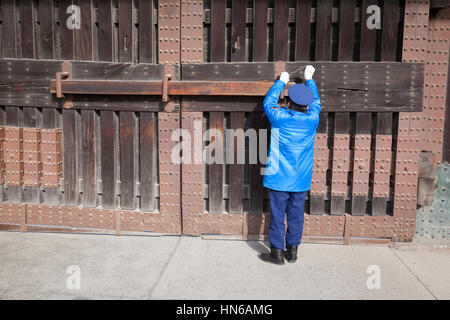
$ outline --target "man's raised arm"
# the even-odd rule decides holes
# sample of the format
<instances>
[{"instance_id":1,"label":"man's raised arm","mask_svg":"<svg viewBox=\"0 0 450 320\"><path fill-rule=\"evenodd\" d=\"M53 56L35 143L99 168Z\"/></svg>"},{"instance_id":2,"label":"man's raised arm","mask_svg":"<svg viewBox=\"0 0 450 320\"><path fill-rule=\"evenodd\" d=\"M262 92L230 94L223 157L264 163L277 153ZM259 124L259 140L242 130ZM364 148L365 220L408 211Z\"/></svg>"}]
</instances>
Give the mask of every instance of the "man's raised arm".
<instances>
[{"instance_id":1,"label":"man's raised arm","mask_svg":"<svg viewBox=\"0 0 450 320\"><path fill-rule=\"evenodd\" d=\"M279 97L286 84L289 82L289 75L287 72L283 72L280 76L280 80L276 81L269 90L264 100L263 105L264 110L267 117L270 123L273 123L278 118L279 114L278 103Z\"/></svg>"},{"instance_id":2,"label":"man's raised arm","mask_svg":"<svg viewBox=\"0 0 450 320\"><path fill-rule=\"evenodd\" d=\"M317 117L321 111L321 103L320 98L315 80L313 78L314 72L315 74L315 69L312 65L308 65L305 70L304 74L305 84L313 93L313 101L308 107L308 114L317 114Z\"/></svg>"}]
</instances>

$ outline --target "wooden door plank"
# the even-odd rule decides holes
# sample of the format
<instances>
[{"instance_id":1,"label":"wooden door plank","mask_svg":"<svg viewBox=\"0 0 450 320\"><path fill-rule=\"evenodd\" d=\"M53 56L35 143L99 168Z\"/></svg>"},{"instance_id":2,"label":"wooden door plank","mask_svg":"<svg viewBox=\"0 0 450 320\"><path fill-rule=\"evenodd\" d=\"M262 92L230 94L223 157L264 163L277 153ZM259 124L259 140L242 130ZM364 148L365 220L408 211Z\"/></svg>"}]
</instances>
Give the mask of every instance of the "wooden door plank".
<instances>
[{"instance_id":1,"label":"wooden door plank","mask_svg":"<svg viewBox=\"0 0 450 320\"><path fill-rule=\"evenodd\" d=\"M332 36L332 14L333 0L322 0L317 2L317 12L316 35L316 54L315 61L327 61L331 60Z\"/></svg>"},{"instance_id":2,"label":"wooden door plank","mask_svg":"<svg viewBox=\"0 0 450 320\"><path fill-rule=\"evenodd\" d=\"M1 4L2 14L2 49L3 57L8 58L17 58L17 45L16 41L17 37L17 15L15 3L15 0L3 0Z\"/></svg>"},{"instance_id":3,"label":"wooden door plank","mask_svg":"<svg viewBox=\"0 0 450 320\"><path fill-rule=\"evenodd\" d=\"M92 0L78 0L78 6L80 7L81 15L81 21L80 29L76 31L76 46L75 46L77 54L76 53L77 60L94 60L93 49L93 20L92 22L93 7Z\"/></svg>"},{"instance_id":4,"label":"wooden door plank","mask_svg":"<svg viewBox=\"0 0 450 320\"><path fill-rule=\"evenodd\" d=\"M226 6L226 0L216 0L211 2L211 55L210 62L224 62L226 58L225 53L225 28Z\"/></svg>"},{"instance_id":5,"label":"wooden door plank","mask_svg":"<svg viewBox=\"0 0 450 320\"><path fill-rule=\"evenodd\" d=\"M124 209L134 209L136 205L135 200L135 142L134 138L135 132L135 116L133 112L120 112L120 178L121 182L120 187L120 206ZM124 62L131 62L133 58L133 52L132 15L133 3L126 0L119 0L119 61Z\"/></svg>"},{"instance_id":6,"label":"wooden door plank","mask_svg":"<svg viewBox=\"0 0 450 320\"><path fill-rule=\"evenodd\" d=\"M224 182L223 175L223 160L220 164L216 162L209 164L209 212L214 213L223 213L224 210L223 205L223 186ZM219 154L223 154L223 145L224 123L224 112L210 112L210 145L214 142L215 148L211 155L217 159Z\"/></svg>"},{"instance_id":7,"label":"wooden door plank","mask_svg":"<svg viewBox=\"0 0 450 320\"><path fill-rule=\"evenodd\" d=\"M311 39L311 20L312 0L297 0L296 21L296 53L295 60L300 61L309 61L311 48L310 49Z\"/></svg>"},{"instance_id":8,"label":"wooden door plank","mask_svg":"<svg viewBox=\"0 0 450 320\"><path fill-rule=\"evenodd\" d=\"M115 113L112 111L102 110L100 113L100 145L101 155L100 153L102 189L102 207L111 209L116 207L116 183L117 179L116 160L116 136L118 133L118 128L116 128ZM111 17L113 7L111 0L105 0L98 3L99 20L98 27L98 50L99 60L104 61L113 61L113 27Z\"/></svg>"},{"instance_id":9,"label":"wooden door plank","mask_svg":"<svg viewBox=\"0 0 450 320\"><path fill-rule=\"evenodd\" d=\"M30 59L35 57L34 52L34 26L35 24L33 6L33 2L26 0L21 0L20 3L21 30L22 50L22 58L26 58Z\"/></svg>"},{"instance_id":10,"label":"wooden door plank","mask_svg":"<svg viewBox=\"0 0 450 320\"><path fill-rule=\"evenodd\" d=\"M382 32L381 39L381 61L395 61L397 52L397 41L399 16L400 16L399 0L391 0L389 1L384 1L383 14Z\"/></svg>"},{"instance_id":11,"label":"wooden door plank","mask_svg":"<svg viewBox=\"0 0 450 320\"><path fill-rule=\"evenodd\" d=\"M354 21L354 17L356 4L356 0L341 0L340 5L339 33L339 61L353 61L354 36L353 38L355 25Z\"/></svg>"},{"instance_id":12,"label":"wooden door plank","mask_svg":"<svg viewBox=\"0 0 450 320\"><path fill-rule=\"evenodd\" d=\"M98 55L100 61L113 61L113 27L111 18L112 16L112 0L103 0L98 2Z\"/></svg>"},{"instance_id":13,"label":"wooden door plank","mask_svg":"<svg viewBox=\"0 0 450 320\"><path fill-rule=\"evenodd\" d=\"M211 2L211 59L210 57L211 62L224 62L226 58L225 51L225 29L226 7L226 0L217 0ZM223 171L223 164L219 163L212 163L208 165L209 177L209 212L214 213L221 213L224 211L223 202L223 186L224 182ZM210 146L214 140L212 130L217 130L217 133L221 133L223 137L224 129L224 112L209 112L210 138ZM218 140L219 145L216 145L215 153L211 154L214 156L216 153L223 152L223 140L222 141Z\"/></svg>"},{"instance_id":14,"label":"wooden door plank","mask_svg":"<svg viewBox=\"0 0 450 320\"><path fill-rule=\"evenodd\" d=\"M132 21L132 16L133 2L126 0L119 0L119 36L118 40L119 44L119 61L124 62L131 62L133 58L133 44Z\"/></svg>"},{"instance_id":15,"label":"wooden door plank","mask_svg":"<svg viewBox=\"0 0 450 320\"><path fill-rule=\"evenodd\" d=\"M267 124L266 119L263 113L259 111L251 112L251 128L257 131L257 135L258 145L256 150L258 150L258 156L256 164L250 164L250 198L249 213L259 214L263 214L264 193L263 182L263 176L260 170L264 167L262 166L260 157L261 139L266 139L266 146L268 146L267 139L264 135L260 136L259 131L261 129L267 129Z\"/></svg>"},{"instance_id":16,"label":"wooden door plank","mask_svg":"<svg viewBox=\"0 0 450 320\"><path fill-rule=\"evenodd\" d=\"M40 37L38 47L38 52L37 57L40 59L55 59L54 44L54 24L53 1L49 0L39 1L39 21ZM42 108L42 125L43 129L56 129L58 125L57 121L58 113L56 109L50 108ZM58 188L44 188L45 192L42 193L43 202L50 204L58 204L60 191Z\"/></svg>"},{"instance_id":17,"label":"wooden door plank","mask_svg":"<svg viewBox=\"0 0 450 320\"><path fill-rule=\"evenodd\" d=\"M246 43L246 0L233 0L232 5L232 33L231 37L232 43L231 62L240 62L245 61ZM232 151L228 149L224 153L232 152L233 162L228 165L229 171L229 189L228 193L229 203L229 213L241 213L243 209L243 200L242 196L243 188L243 182L244 168L243 164L236 163L238 158L236 156L239 149L240 143L239 139L233 136L234 143L234 150ZM230 115L230 129L235 130L244 130L245 112L232 112Z\"/></svg>"},{"instance_id":18,"label":"wooden door plank","mask_svg":"<svg viewBox=\"0 0 450 320\"><path fill-rule=\"evenodd\" d=\"M139 63L153 63L153 34L154 30L153 19L153 12L154 0L139 0L139 57Z\"/></svg>"},{"instance_id":19,"label":"wooden door plank","mask_svg":"<svg viewBox=\"0 0 450 320\"><path fill-rule=\"evenodd\" d=\"M233 150L227 148L226 152L231 152L232 154L233 164L229 164L229 190L228 194L229 200L229 213L242 213L243 207L243 186L244 172L245 152L245 142L243 134L245 117L245 112L232 112L230 115L230 129L234 130L233 133L237 133L236 136L229 137L234 140L233 146L234 146ZM240 140L240 131L243 133ZM242 156L244 157L242 162Z\"/></svg>"},{"instance_id":20,"label":"wooden door plank","mask_svg":"<svg viewBox=\"0 0 450 320\"><path fill-rule=\"evenodd\" d=\"M154 211L156 208L155 188L157 173L157 138L156 133L157 119L154 113L150 112L142 112L140 115L140 154L139 152L140 160L140 184L141 210L148 211Z\"/></svg>"},{"instance_id":21,"label":"wooden door plank","mask_svg":"<svg viewBox=\"0 0 450 320\"><path fill-rule=\"evenodd\" d=\"M133 112L121 112L120 115L120 189L120 207L123 209L135 209L136 206L135 201L135 138L135 116Z\"/></svg>"},{"instance_id":22,"label":"wooden door plank","mask_svg":"<svg viewBox=\"0 0 450 320\"><path fill-rule=\"evenodd\" d=\"M374 61L376 56L376 45L377 29L369 29L367 26L367 22L369 15L367 12L367 8L373 5L378 5L378 0L362 0L361 11L361 15L362 19L361 24L360 50L360 61Z\"/></svg>"},{"instance_id":23,"label":"wooden door plank","mask_svg":"<svg viewBox=\"0 0 450 320\"><path fill-rule=\"evenodd\" d=\"M64 199L64 204L69 205L78 205L80 197L79 194L79 187L78 170L80 155L77 148L78 132L76 123L77 111L75 110L62 110L62 117L63 132L62 136L63 142L62 148L63 156ZM75 56L74 39L74 31L67 26L67 20L71 17L72 11L67 12L69 7L73 5L73 0L60 0L59 5L60 27L60 55L61 59L73 60Z\"/></svg>"},{"instance_id":24,"label":"wooden door plank","mask_svg":"<svg viewBox=\"0 0 450 320\"><path fill-rule=\"evenodd\" d=\"M88 207L96 207L98 203L97 175L96 154L97 150L96 133L96 113L92 110L81 110L82 158L82 172L83 190L82 205ZM79 0L78 5L81 11L81 28L76 31L76 56L78 60L94 60L93 51L93 26L92 21L93 7L92 0Z\"/></svg>"},{"instance_id":25,"label":"wooden door plank","mask_svg":"<svg viewBox=\"0 0 450 320\"><path fill-rule=\"evenodd\" d=\"M59 8L60 26L59 30L60 48L60 59L73 60L74 58L74 31L67 26L67 22L70 18L72 14L72 11L68 11L71 13L67 13L68 9L72 6L74 0L59 0Z\"/></svg>"},{"instance_id":26,"label":"wooden door plank","mask_svg":"<svg viewBox=\"0 0 450 320\"><path fill-rule=\"evenodd\" d=\"M267 61L268 55L268 51L267 34L268 30L267 22L267 18L268 0L255 0L254 3L253 31L253 61Z\"/></svg>"},{"instance_id":27,"label":"wooden door plank","mask_svg":"<svg viewBox=\"0 0 450 320\"><path fill-rule=\"evenodd\" d=\"M63 169L64 187L64 205L79 205L79 187L78 170L80 154L78 153L77 142L77 134L78 132L76 122L77 110L62 110L62 123L63 127L62 136ZM72 29L68 28L67 21L71 15L71 11L67 12L68 8L73 4L73 0L60 0L59 5L60 27L60 55L61 59L73 60L75 56L74 41L74 33Z\"/></svg>"},{"instance_id":28,"label":"wooden door plank","mask_svg":"<svg viewBox=\"0 0 450 320\"><path fill-rule=\"evenodd\" d=\"M21 33L22 48L21 53L22 58L29 58L27 59L35 58L35 49L34 28L35 24L33 3L31 1L21 0L20 5ZM36 107L23 108L23 126L27 128L37 128L38 120L40 113ZM23 191L23 201L30 203L40 203L40 191L38 186L24 186ZM31 165L31 169L30 174L36 174L37 171L35 166ZM24 163L24 174L26 174L27 169ZM25 145L24 147L24 153L25 151Z\"/></svg>"},{"instance_id":29,"label":"wooden door plank","mask_svg":"<svg viewBox=\"0 0 450 320\"><path fill-rule=\"evenodd\" d=\"M101 111L100 115L101 137L101 164L102 194L102 208L115 208L116 202L116 192L115 188L116 182L116 171L115 160L116 150L115 139L116 133L115 116L113 111Z\"/></svg>"},{"instance_id":30,"label":"wooden door plank","mask_svg":"<svg viewBox=\"0 0 450 320\"><path fill-rule=\"evenodd\" d=\"M62 148L63 154L63 166L64 188L64 204L69 205L78 205L79 200L78 179L78 173L77 169L79 156L77 148L77 138L76 115L76 110L62 110L63 134L63 144Z\"/></svg>"},{"instance_id":31,"label":"wooden door plank","mask_svg":"<svg viewBox=\"0 0 450 320\"><path fill-rule=\"evenodd\" d=\"M232 0L232 23L231 46L231 61L245 61L246 55L246 0Z\"/></svg>"},{"instance_id":32,"label":"wooden door plank","mask_svg":"<svg viewBox=\"0 0 450 320\"><path fill-rule=\"evenodd\" d=\"M39 3L39 26L40 34L39 59L53 59L54 55L54 50L53 52L54 44L54 38L53 33L54 29L53 10L53 0L40 0Z\"/></svg>"},{"instance_id":33,"label":"wooden door plank","mask_svg":"<svg viewBox=\"0 0 450 320\"><path fill-rule=\"evenodd\" d=\"M96 152L97 149L95 136L96 132L96 116L95 111L89 110L81 110L81 124L82 160L82 172L83 190L82 205L86 207L97 207L97 187Z\"/></svg>"},{"instance_id":34,"label":"wooden door plank","mask_svg":"<svg viewBox=\"0 0 450 320\"><path fill-rule=\"evenodd\" d=\"M284 61L288 60L288 38L289 34L288 29L289 5L289 0L278 0L274 2L274 40L273 57L273 61L277 61L279 60Z\"/></svg>"}]
</instances>

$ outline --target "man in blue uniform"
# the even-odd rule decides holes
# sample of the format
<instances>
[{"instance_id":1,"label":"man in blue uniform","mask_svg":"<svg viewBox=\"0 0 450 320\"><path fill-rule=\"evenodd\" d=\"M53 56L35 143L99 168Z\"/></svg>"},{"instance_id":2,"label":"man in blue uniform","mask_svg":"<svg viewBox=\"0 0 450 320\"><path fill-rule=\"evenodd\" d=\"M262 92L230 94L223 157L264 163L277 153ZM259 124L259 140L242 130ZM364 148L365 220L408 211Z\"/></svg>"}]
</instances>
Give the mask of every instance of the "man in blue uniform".
<instances>
[{"instance_id":1,"label":"man in blue uniform","mask_svg":"<svg viewBox=\"0 0 450 320\"><path fill-rule=\"evenodd\" d=\"M307 193L310 189L311 184L315 135L319 122L319 116L321 109L320 99L315 81L312 78L315 71L314 67L309 65L305 69L304 76L305 84L295 84L288 89L289 99L288 108L280 108L277 103L282 91L289 81L289 73L283 72L280 76L280 80L277 80L266 95L263 105L265 113L271 125L271 141L268 161L265 169L264 186L269 189L271 214L269 230L270 253L261 254L260 258L265 261L277 264L284 264L284 257L289 262L295 262L297 258L297 250L302 238L304 215L304 204ZM287 230L285 224L285 218L287 214Z\"/></svg>"}]
</instances>

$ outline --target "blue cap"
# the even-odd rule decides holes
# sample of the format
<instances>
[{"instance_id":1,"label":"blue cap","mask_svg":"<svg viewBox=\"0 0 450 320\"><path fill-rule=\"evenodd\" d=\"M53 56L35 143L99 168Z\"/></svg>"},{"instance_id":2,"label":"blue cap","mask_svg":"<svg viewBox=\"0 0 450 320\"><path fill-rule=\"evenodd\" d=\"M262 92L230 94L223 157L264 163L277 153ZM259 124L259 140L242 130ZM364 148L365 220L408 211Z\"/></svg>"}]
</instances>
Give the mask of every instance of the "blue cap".
<instances>
[{"instance_id":1,"label":"blue cap","mask_svg":"<svg viewBox=\"0 0 450 320\"><path fill-rule=\"evenodd\" d=\"M296 84L289 87L288 92L289 98L296 104L302 106L307 106L311 104L313 100L313 93L311 89L310 89L306 86L302 84Z\"/></svg>"}]
</instances>

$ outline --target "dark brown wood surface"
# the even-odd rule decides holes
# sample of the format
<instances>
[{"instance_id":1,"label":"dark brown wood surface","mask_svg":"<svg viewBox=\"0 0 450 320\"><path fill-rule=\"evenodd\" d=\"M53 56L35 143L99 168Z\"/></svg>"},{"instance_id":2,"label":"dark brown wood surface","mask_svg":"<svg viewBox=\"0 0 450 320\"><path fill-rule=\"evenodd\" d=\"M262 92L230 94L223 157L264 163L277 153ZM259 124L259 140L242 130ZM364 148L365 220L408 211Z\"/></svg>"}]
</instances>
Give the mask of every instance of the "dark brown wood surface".
<instances>
[{"instance_id":1,"label":"dark brown wood surface","mask_svg":"<svg viewBox=\"0 0 450 320\"><path fill-rule=\"evenodd\" d=\"M111 18L112 16L112 0L104 0L98 2L98 55L100 61L113 61L113 27Z\"/></svg>"},{"instance_id":2,"label":"dark brown wood surface","mask_svg":"<svg viewBox=\"0 0 450 320\"><path fill-rule=\"evenodd\" d=\"M360 43L360 58L359 56L360 61L374 61L376 56L377 40L377 29L369 29L367 26L367 20L369 16L367 13L367 8L373 5L378 5L378 0L362 0L361 13L361 24L360 28L361 32Z\"/></svg>"},{"instance_id":3,"label":"dark brown wood surface","mask_svg":"<svg viewBox=\"0 0 450 320\"><path fill-rule=\"evenodd\" d=\"M139 14L138 18L139 22L139 63L150 63L154 62L153 46L154 36L153 12L154 0L139 0Z\"/></svg>"},{"instance_id":4,"label":"dark brown wood surface","mask_svg":"<svg viewBox=\"0 0 450 320\"><path fill-rule=\"evenodd\" d=\"M53 1L49 0L39 1L39 37L37 57L41 59L55 59L54 40L54 14ZM42 127L45 129L54 129L59 126L58 122L59 112L53 108L42 108ZM43 202L50 204L59 204L59 188L45 188L45 192L43 194ZM43 102L42 105L46 105Z\"/></svg>"},{"instance_id":5,"label":"dark brown wood surface","mask_svg":"<svg viewBox=\"0 0 450 320\"><path fill-rule=\"evenodd\" d=\"M269 128L264 113L260 111L256 111L251 113L251 127L257 131L258 137L257 136L258 146L257 148L258 152L258 156L257 163L253 164L250 164L250 196L249 213L255 214L259 214L263 213L264 195L263 180L263 176L261 170L264 166L260 163L262 162L260 158L259 150L261 147L261 142L260 140L264 138L263 135L258 134L260 129L266 130ZM268 150L269 144L267 144L266 150ZM259 104L263 103L259 100ZM259 108L263 108L260 105Z\"/></svg>"},{"instance_id":6,"label":"dark brown wood surface","mask_svg":"<svg viewBox=\"0 0 450 320\"><path fill-rule=\"evenodd\" d=\"M400 13L399 0L392 0L388 1L384 1L383 14L382 26L381 47L381 61L396 61L397 47L398 26Z\"/></svg>"},{"instance_id":7,"label":"dark brown wood surface","mask_svg":"<svg viewBox=\"0 0 450 320\"><path fill-rule=\"evenodd\" d=\"M79 122L80 114L75 110L62 110L62 128L63 132L62 137L63 175L64 181L64 204L69 205L78 205L80 201L79 186L79 162L81 158L77 144L81 137L77 125L77 118ZM72 0L61 0L59 3L60 29L59 27L60 49L60 59L74 59L74 32L67 27L67 20L71 15L67 13L68 7L72 5ZM53 73L60 68L55 65L50 69ZM52 103L58 105L54 99Z\"/></svg>"},{"instance_id":8,"label":"dark brown wood surface","mask_svg":"<svg viewBox=\"0 0 450 320\"><path fill-rule=\"evenodd\" d=\"M226 58L225 51L225 26L226 0L216 0L211 2L211 22L212 20L211 29L211 36L210 40L211 44L211 62L224 62Z\"/></svg>"},{"instance_id":9,"label":"dark brown wood surface","mask_svg":"<svg viewBox=\"0 0 450 320\"><path fill-rule=\"evenodd\" d=\"M135 113L122 111L119 116L120 122L120 207L124 209L135 209L136 205L135 198L135 184L136 180L135 169L136 165L135 150L136 146L135 139ZM125 0L119 0L119 61L124 62L131 62L133 58L132 17L132 12L133 6L132 2Z\"/></svg>"},{"instance_id":10,"label":"dark brown wood surface","mask_svg":"<svg viewBox=\"0 0 450 320\"><path fill-rule=\"evenodd\" d=\"M116 191L115 189L117 176L116 175L115 154L116 156L116 138L117 130L116 126L115 115L113 111L101 111L100 115L101 137L101 170L102 192L102 208L116 208Z\"/></svg>"},{"instance_id":11,"label":"dark brown wood surface","mask_svg":"<svg viewBox=\"0 0 450 320\"><path fill-rule=\"evenodd\" d=\"M208 165L209 175L209 212L214 213L221 213L224 211L223 202L223 188L224 180L223 175L224 167L223 163L212 163ZM215 148L211 155L217 159L219 154L224 152L223 147L223 137L220 142L216 137L212 137L216 133L219 135L224 136L224 112L210 112L209 127L211 131L210 136L210 146L215 140Z\"/></svg>"},{"instance_id":12,"label":"dark brown wood surface","mask_svg":"<svg viewBox=\"0 0 450 320\"><path fill-rule=\"evenodd\" d=\"M35 23L33 5L32 1L27 1L21 0L20 4L21 36L21 58L35 58ZM41 114L37 108L32 107L23 109L23 126L29 128L37 128L41 124L37 122L40 120ZM24 186L23 191L23 201L31 203L40 203L40 192L39 187Z\"/></svg>"},{"instance_id":13,"label":"dark brown wood surface","mask_svg":"<svg viewBox=\"0 0 450 320\"><path fill-rule=\"evenodd\" d=\"M77 134L76 119L79 115L76 110L62 110L62 122L63 130L62 141L63 163L64 191L64 204L71 205L77 205L79 201L78 178L78 174L77 165L79 157L78 151L76 146L77 142Z\"/></svg>"},{"instance_id":14,"label":"dark brown wood surface","mask_svg":"<svg viewBox=\"0 0 450 320\"><path fill-rule=\"evenodd\" d=\"M267 25L267 17L268 1L264 0L255 0L254 2L253 35L253 61L257 62L262 61L264 62L267 61L268 54L267 45L267 34L268 30Z\"/></svg>"},{"instance_id":15,"label":"dark brown wood surface","mask_svg":"<svg viewBox=\"0 0 450 320\"><path fill-rule=\"evenodd\" d=\"M229 190L228 194L229 202L229 213L241 213L243 209L243 191L244 169L244 164L240 160L240 156L243 156L245 162L245 153L244 151L245 141L239 141L239 130L244 134L244 130L245 112L234 112L230 114L230 129L234 130L233 132L237 133L237 137L232 137L234 146L233 150L226 149L225 153L230 152L233 154L227 156L233 159L233 164L229 164Z\"/></svg>"},{"instance_id":16,"label":"dark brown wood surface","mask_svg":"<svg viewBox=\"0 0 450 320\"><path fill-rule=\"evenodd\" d=\"M133 2L126 0L119 0L119 30L118 34L119 54L119 61L124 62L131 62L133 58L133 44L132 21L132 12Z\"/></svg>"},{"instance_id":17,"label":"dark brown wood surface","mask_svg":"<svg viewBox=\"0 0 450 320\"><path fill-rule=\"evenodd\" d=\"M73 0L59 0L59 9L60 25L59 30L60 52L60 58L70 60L74 59L74 31L67 27L67 21L72 15L67 13L67 9L73 4Z\"/></svg>"},{"instance_id":18,"label":"dark brown wood surface","mask_svg":"<svg viewBox=\"0 0 450 320\"><path fill-rule=\"evenodd\" d=\"M231 61L245 61L246 57L246 0L232 0L232 18L231 51Z\"/></svg>"},{"instance_id":19,"label":"dark brown wood surface","mask_svg":"<svg viewBox=\"0 0 450 320\"><path fill-rule=\"evenodd\" d=\"M39 0L39 26L40 34L39 52L38 57L41 59L54 59L54 45L53 47L54 40L54 36L53 11L53 0Z\"/></svg>"},{"instance_id":20,"label":"dark brown wood surface","mask_svg":"<svg viewBox=\"0 0 450 320\"><path fill-rule=\"evenodd\" d=\"M284 61L288 60L288 38L289 34L288 30L289 0L278 0L274 2L274 28L273 61L277 61L279 60Z\"/></svg>"},{"instance_id":21,"label":"dark brown wood surface","mask_svg":"<svg viewBox=\"0 0 450 320\"><path fill-rule=\"evenodd\" d=\"M354 20L355 8L356 4L356 0L341 0L340 4L339 35L339 50L338 48L339 56L339 61L352 61L353 59L354 37L353 37L355 25Z\"/></svg>"},{"instance_id":22,"label":"dark brown wood surface","mask_svg":"<svg viewBox=\"0 0 450 320\"><path fill-rule=\"evenodd\" d=\"M310 60L311 52L311 20L312 0L297 0L296 21L296 51L295 60L302 61L306 61Z\"/></svg>"},{"instance_id":23,"label":"dark brown wood surface","mask_svg":"<svg viewBox=\"0 0 450 320\"><path fill-rule=\"evenodd\" d=\"M35 23L33 7L33 2L26 0L20 0L21 34L21 49L22 53L21 58L35 58L35 50L34 31Z\"/></svg>"},{"instance_id":24,"label":"dark brown wood surface","mask_svg":"<svg viewBox=\"0 0 450 320\"><path fill-rule=\"evenodd\" d=\"M117 116L113 111L103 109L100 113L100 148L101 152L100 157L101 168L102 194L102 208L116 208L118 204L116 197L116 186L118 178L117 173L117 163L119 162L116 156L118 147L116 142L119 132ZM98 27L98 55L100 61L113 61L114 57L113 38L114 31L111 16L113 9L113 5L111 0L105 0L98 3L99 24ZM97 111L100 103L96 103ZM108 101L103 101L107 103Z\"/></svg>"},{"instance_id":25,"label":"dark brown wood surface","mask_svg":"<svg viewBox=\"0 0 450 320\"><path fill-rule=\"evenodd\" d=\"M17 12L15 4L15 0L5 0L1 2L2 16L2 56L5 58L17 58L17 26L16 22L17 18Z\"/></svg>"},{"instance_id":26,"label":"dark brown wood surface","mask_svg":"<svg viewBox=\"0 0 450 320\"><path fill-rule=\"evenodd\" d=\"M95 111L89 110L81 110L81 131L82 155L81 159L82 167L82 177L83 181L82 188L83 190L82 205L86 207L97 207L97 182L96 159L96 155L97 149L95 136L96 134L96 115Z\"/></svg>"},{"instance_id":27,"label":"dark brown wood surface","mask_svg":"<svg viewBox=\"0 0 450 320\"><path fill-rule=\"evenodd\" d=\"M120 189L120 207L123 209L135 209L136 204L135 203L135 151L136 146L135 141L135 116L133 112L121 112L120 115Z\"/></svg>"},{"instance_id":28,"label":"dark brown wood surface","mask_svg":"<svg viewBox=\"0 0 450 320\"><path fill-rule=\"evenodd\" d=\"M332 10L333 0L322 0L317 2L317 12L316 35L316 51L315 61L327 61L331 60L332 36Z\"/></svg>"},{"instance_id":29,"label":"dark brown wood surface","mask_svg":"<svg viewBox=\"0 0 450 320\"><path fill-rule=\"evenodd\" d=\"M423 92L423 73L424 69L422 64L395 63L372 63L313 63L322 77L318 83L325 111L421 111L421 92ZM138 93L142 95L152 94L161 95L161 82L146 83L142 82L119 82L119 80L162 80L162 66L149 65L111 64L100 62L74 62L72 76L74 80L63 80L63 88L66 93L78 93L86 96L72 96L76 108L86 107L91 109L97 105L99 109L125 108L128 100L133 110L141 110L158 111L158 107L152 105L153 98L149 97L141 99L129 96L125 99L112 96L119 94ZM264 96L273 81L273 63L212 64L204 65L189 65L182 67L185 80L196 79L200 82L181 82L174 80L169 83L169 94L200 95L255 95ZM50 80L60 67L59 62L30 61L13 61L3 60L0 64L0 103L7 105L21 104L31 106L54 107L59 105L55 95L49 95L48 91ZM286 63L287 72L294 72L304 65L304 63ZM214 80L219 79L227 81L245 80L244 85L233 83L224 84ZM388 70L396 80L386 84L386 75ZM101 98L88 96L93 93L110 94ZM256 81L266 80L268 81L260 84L264 87L255 91L259 85ZM384 92L389 92L390 100L385 98ZM12 82L8 76L13 76L18 79ZM346 73L346 81L343 81L344 69ZM367 80L359 75L366 73ZM134 109L134 100L139 109ZM55 82L53 82L53 92L55 89ZM112 79L116 81L103 82ZM82 79L81 83L76 79Z\"/></svg>"},{"instance_id":30,"label":"dark brown wood surface","mask_svg":"<svg viewBox=\"0 0 450 320\"><path fill-rule=\"evenodd\" d=\"M139 154L140 158L140 188L141 210L148 211L153 211L157 208L155 187L158 167L157 160L157 133L156 129L157 123L157 119L154 113L150 112L140 112L140 122L139 126L140 130L140 144L139 148L140 150Z\"/></svg>"}]
</instances>

